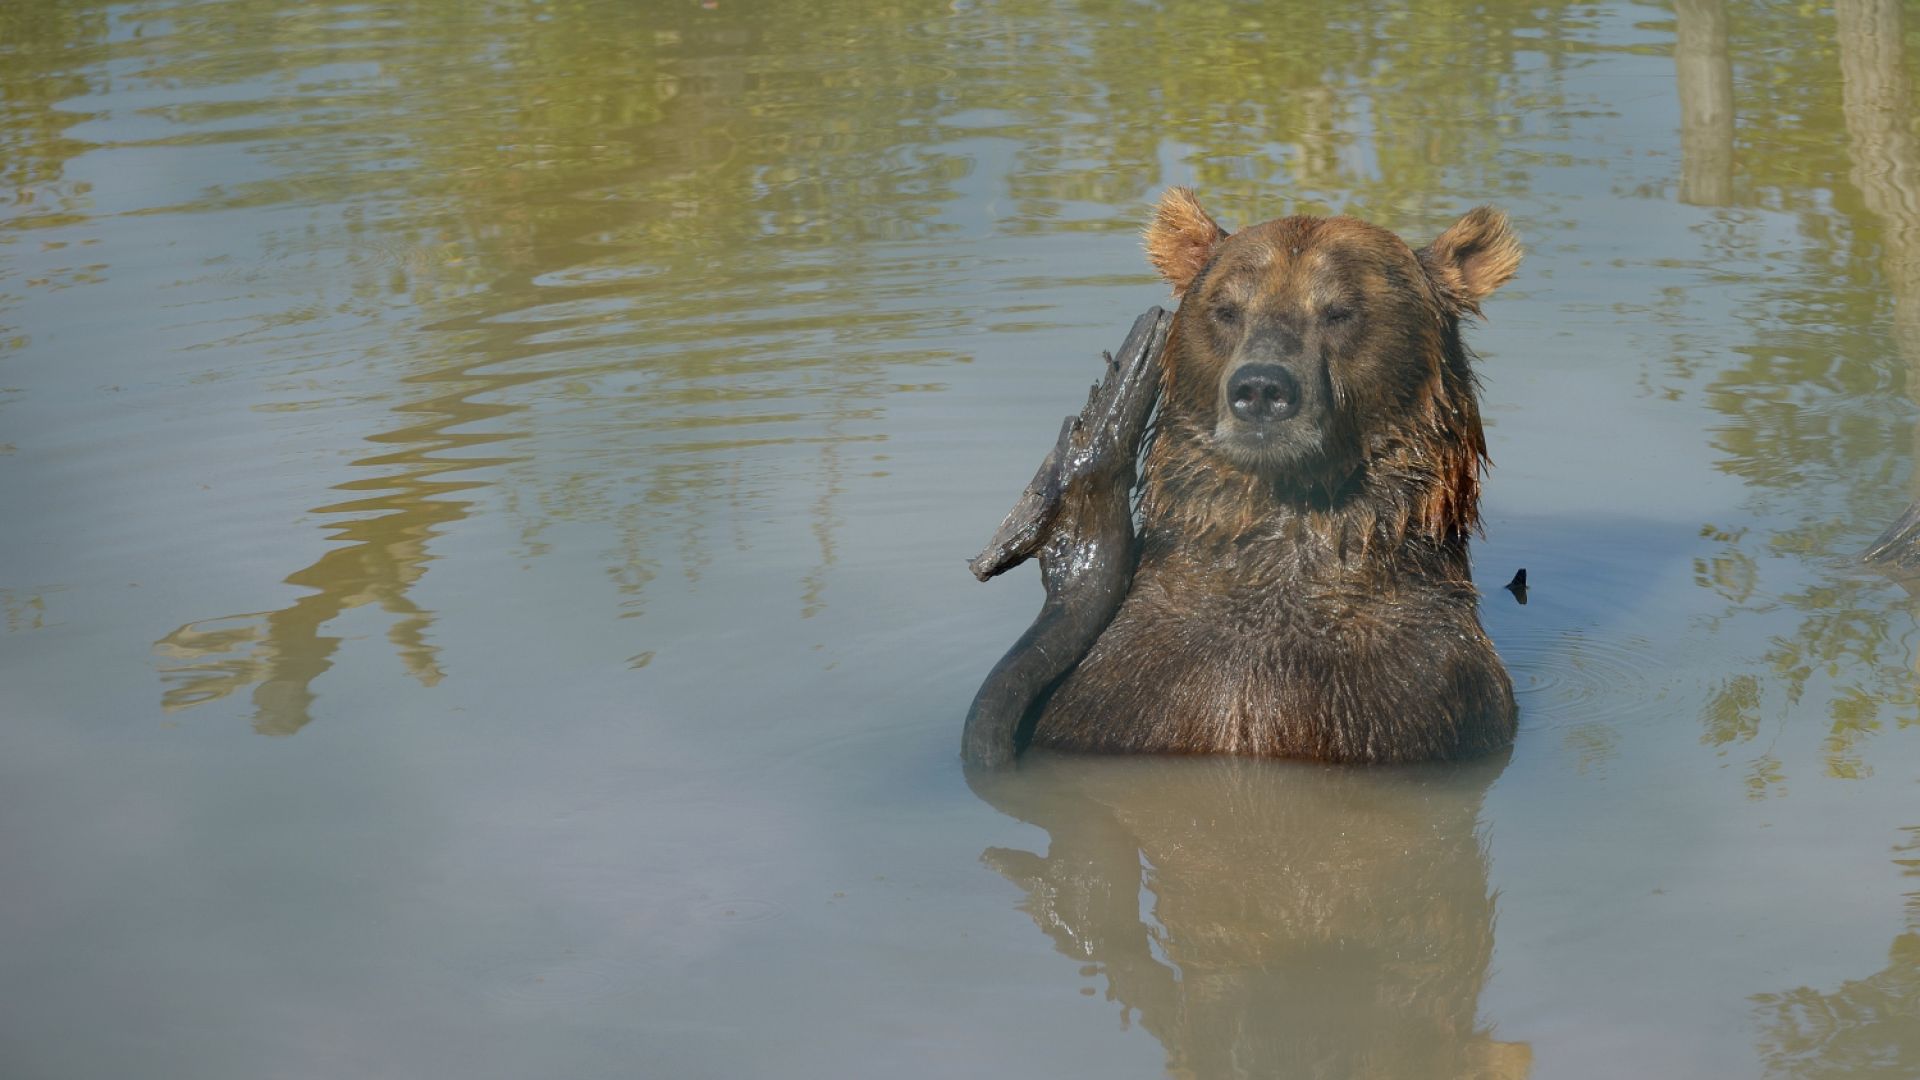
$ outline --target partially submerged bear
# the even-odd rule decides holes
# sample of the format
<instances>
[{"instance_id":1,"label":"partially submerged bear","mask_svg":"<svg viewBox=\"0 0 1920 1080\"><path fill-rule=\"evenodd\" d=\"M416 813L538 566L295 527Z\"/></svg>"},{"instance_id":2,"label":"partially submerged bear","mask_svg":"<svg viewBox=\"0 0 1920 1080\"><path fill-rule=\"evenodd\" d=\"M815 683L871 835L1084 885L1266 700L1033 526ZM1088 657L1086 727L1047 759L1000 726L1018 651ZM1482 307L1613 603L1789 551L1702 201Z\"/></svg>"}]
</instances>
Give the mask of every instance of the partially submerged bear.
<instances>
[{"instance_id":1,"label":"partially submerged bear","mask_svg":"<svg viewBox=\"0 0 1920 1080\"><path fill-rule=\"evenodd\" d=\"M1037 555L1049 597L1038 619L982 685L967 719L963 756L974 765L1008 762L1023 744L1078 751L1247 754L1343 762L1394 762L1470 756L1510 745L1517 721L1511 683L1479 621L1468 553L1486 455L1470 353L1460 335L1460 321L1513 275L1522 253L1502 213L1477 208L1417 252L1391 232L1351 218L1285 217L1228 235L1184 188L1164 195L1145 239L1150 258L1181 300L1176 313L1143 315L1107 374L973 570L983 580ZM1160 411L1141 466L1137 539L1130 495L1154 398Z\"/></svg>"}]
</instances>

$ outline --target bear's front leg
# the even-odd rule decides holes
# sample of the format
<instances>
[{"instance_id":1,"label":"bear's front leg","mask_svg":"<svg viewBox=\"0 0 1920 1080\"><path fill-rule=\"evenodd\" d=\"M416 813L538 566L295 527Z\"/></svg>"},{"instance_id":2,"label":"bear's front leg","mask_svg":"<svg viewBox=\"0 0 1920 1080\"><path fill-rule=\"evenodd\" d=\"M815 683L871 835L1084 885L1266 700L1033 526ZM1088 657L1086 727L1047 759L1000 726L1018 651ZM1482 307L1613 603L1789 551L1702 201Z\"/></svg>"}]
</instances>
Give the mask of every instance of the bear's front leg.
<instances>
[{"instance_id":1,"label":"bear's front leg","mask_svg":"<svg viewBox=\"0 0 1920 1080\"><path fill-rule=\"evenodd\" d=\"M1066 419L1056 444L986 549L969 566L982 582L1038 556L1047 598L1035 621L989 674L972 703L963 733L963 759L970 765L998 766L1013 760L1021 727L1034 703L1084 656L1112 618L1129 586L1136 560L1131 499L1140 444L1158 392L1158 361L1172 317L1157 306L1138 318L1080 415Z\"/></svg>"}]
</instances>

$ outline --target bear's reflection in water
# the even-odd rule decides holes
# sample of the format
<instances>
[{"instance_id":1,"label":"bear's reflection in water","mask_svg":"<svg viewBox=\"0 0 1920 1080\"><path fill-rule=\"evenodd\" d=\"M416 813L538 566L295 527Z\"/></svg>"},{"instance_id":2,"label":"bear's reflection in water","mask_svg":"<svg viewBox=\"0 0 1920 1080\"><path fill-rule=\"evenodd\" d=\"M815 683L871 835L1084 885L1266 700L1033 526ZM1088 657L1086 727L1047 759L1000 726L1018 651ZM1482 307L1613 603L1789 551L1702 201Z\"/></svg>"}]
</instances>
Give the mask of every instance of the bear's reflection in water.
<instances>
[{"instance_id":1,"label":"bear's reflection in water","mask_svg":"<svg viewBox=\"0 0 1920 1080\"><path fill-rule=\"evenodd\" d=\"M972 775L974 790L997 808L1050 833L1046 854L990 847L983 859L1027 893L1023 906L1060 949L1106 982L1108 996L1163 1043L1172 1075L1187 1077L1525 1077L1531 1069L1527 1044L1496 1041L1477 1009L1493 950L1495 910L1478 818L1485 791L1504 766L1504 755L1465 764L1355 769L1233 758L1103 758L1035 753L1015 771Z\"/></svg>"}]
</instances>

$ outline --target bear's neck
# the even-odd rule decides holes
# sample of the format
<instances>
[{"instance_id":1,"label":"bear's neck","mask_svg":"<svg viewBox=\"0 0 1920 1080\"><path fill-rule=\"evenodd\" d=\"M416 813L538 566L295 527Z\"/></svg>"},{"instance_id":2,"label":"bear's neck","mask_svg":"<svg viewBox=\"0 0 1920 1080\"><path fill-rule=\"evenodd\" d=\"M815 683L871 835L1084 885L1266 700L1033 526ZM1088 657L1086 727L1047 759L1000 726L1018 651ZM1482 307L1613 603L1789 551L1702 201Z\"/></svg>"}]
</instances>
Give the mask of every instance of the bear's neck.
<instances>
[{"instance_id":1,"label":"bear's neck","mask_svg":"<svg viewBox=\"0 0 1920 1080\"><path fill-rule=\"evenodd\" d=\"M1395 455L1380 456L1333 486L1291 486L1244 471L1223 468L1203 449L1170 440L1156 443L1146 463L1141 505L1142 573L1189 571L1213 587L1254 588L1321 583L1348 593L1355 588L1397 589L1421 583L1451 589L1471 585L1467 538L1475 518L1479 460L1470 463L1474 488L1458 493L1458 481L1430 468L1408 470Z\"/></svg>"}]
</instances>

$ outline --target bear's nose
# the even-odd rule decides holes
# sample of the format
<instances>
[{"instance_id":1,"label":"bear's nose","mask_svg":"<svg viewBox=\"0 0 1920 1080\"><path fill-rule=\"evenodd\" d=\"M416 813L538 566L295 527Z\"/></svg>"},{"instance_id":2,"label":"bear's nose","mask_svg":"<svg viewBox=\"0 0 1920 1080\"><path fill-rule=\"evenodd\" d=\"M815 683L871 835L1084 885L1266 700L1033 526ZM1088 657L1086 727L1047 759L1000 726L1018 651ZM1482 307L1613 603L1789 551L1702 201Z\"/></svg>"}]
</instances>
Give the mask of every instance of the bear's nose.
<instances>
[{"instance_id":1,"label":"bear's nose","mask_svg":"<svg viewBox=\"0 0 1920 1080\"><path fill-rule=\"evenodd\" d=\"M1227 390L1231 411L1236 418L1247 423L1264 423L1287 419L1298 411L1300 401L1299 384L1286 369L1274 364L1248 364L1236 370L1231 377Z\"/></svg>"}]
</instances>

